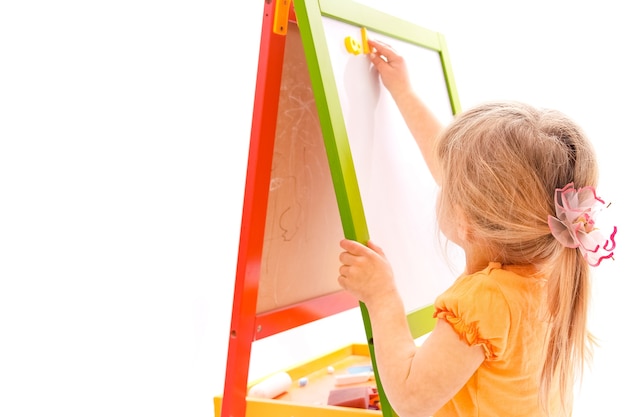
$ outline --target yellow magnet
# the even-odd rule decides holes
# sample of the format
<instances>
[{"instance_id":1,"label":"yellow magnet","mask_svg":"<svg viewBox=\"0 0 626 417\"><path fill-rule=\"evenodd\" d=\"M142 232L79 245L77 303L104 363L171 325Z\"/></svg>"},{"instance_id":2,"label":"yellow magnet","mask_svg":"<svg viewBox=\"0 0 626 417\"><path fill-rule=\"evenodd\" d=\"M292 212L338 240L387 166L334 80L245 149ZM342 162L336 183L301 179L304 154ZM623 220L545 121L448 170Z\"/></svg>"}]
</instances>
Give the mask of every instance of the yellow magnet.
<instances>
[{"instance_id":1,"label":"yellow magnet","mask_svg":"<svg viewBox=\"0 0 626 417\"><path fill-rule=\"evenodd\" d=\"M356 55L360 54L362 50L362 48L358 41L353 38L349 36L344 39L345 46L348 52L353 54Z\"/></svg>"}]
</instances>

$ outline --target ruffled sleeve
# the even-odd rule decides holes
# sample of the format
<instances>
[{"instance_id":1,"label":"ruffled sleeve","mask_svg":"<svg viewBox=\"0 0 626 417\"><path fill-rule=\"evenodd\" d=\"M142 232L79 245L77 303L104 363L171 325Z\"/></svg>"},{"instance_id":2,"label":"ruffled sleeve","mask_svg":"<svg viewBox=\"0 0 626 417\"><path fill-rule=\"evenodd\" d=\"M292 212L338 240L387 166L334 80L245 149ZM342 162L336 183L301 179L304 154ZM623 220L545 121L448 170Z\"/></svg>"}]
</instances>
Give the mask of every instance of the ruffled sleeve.
<instances>
[{"instance_id":1,"label":"ruffled sleeve","mask_svg":"<svg viewBox=\"0 0 626 417\"><path fill-rule=\"evenodd\" d=\"M449 289L437 298L434 305L435 309L434 317L445 320L450 324L461 339L467 342L469 346L478 345L484 348L486 360L497 360L506 349L511 322L511 312L507 301L497 282L488 275L492 267L475 274L459 278Z\"/></svg>"}]
</instances>

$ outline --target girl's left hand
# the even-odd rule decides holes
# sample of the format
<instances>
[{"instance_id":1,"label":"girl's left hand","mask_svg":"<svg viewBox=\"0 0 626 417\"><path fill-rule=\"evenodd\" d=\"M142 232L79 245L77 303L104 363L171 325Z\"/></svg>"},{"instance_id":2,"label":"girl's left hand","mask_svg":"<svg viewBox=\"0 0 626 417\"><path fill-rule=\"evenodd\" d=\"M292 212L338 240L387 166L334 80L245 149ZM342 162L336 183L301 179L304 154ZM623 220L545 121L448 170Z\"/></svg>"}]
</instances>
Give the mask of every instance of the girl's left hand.
<instances>
[{"instance_id":1,"label":"girl's left hand","mask_svg":"<svg viewBox=\"0 0 626 417\"><path fill-rule=\"evenodd\" d=\"M377 301L386 300L388 295L396 296L397 291L394 280L392 269L382 249L369 240L367 246L352 240L345 239L340 242L341 248L346 250L340 254L339 259L342 264L339 269L340 274L338 281L341 286L367 305Z\"/></svg>"}]
</instances>

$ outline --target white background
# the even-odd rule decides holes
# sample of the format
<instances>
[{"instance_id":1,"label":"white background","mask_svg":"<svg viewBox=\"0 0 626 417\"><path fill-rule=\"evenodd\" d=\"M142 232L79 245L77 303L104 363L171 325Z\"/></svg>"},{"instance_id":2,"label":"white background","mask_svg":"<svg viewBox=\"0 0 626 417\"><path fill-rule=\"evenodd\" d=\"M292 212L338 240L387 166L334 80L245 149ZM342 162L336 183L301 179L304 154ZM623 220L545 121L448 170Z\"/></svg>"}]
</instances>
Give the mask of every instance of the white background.
<instances>
[{"instance_id":1,"label":"white background","mask_svg":"<svg viewBox=\"0 0 626 417\"><path fill-rule=\"evenodd\" d=\"M255 82L263 1L169 1L111 0L106 2L21 0L0 4L0 416L105 415L212 416L214 396L222 392ZM612 202L613 215L624 214L623 124L626 68L623 43L626 33L618 1L435 1L370 0L366 3L445 34L463 108L491 99L517 99L562 110L580 122L596 145L601 163L600 196ZM621 410L622 379L626 371L621 321L626 277L619 232L617 260L595 270L593 307L589 325L602 342L577 398L576 417ZM352 311L261 342L255 348L251 372L254 377L363 338L358 312Z\"/></svg>"}]
</instances>

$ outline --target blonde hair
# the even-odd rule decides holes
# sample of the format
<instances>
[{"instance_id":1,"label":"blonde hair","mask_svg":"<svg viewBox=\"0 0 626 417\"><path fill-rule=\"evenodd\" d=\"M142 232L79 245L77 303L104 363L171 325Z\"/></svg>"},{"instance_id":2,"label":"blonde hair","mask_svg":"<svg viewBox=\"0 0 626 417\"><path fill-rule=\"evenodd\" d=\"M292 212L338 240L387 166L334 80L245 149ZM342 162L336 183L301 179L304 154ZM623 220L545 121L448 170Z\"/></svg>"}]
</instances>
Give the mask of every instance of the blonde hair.
<instances>
[{"instance_id":1,"label":"blonde hair","mask_svg":"<svg viewBox=\"0 0 626 417\"><path fill-rule=\"evenodd\" d=\"M558 387L561 394L561 404L564 410L571 410L571 394L576 377L583 369L590 352L593 339L587 330L587 310L590 296L589 267L578 250L564 247L551 235L547 217L555 213L554 191L572 182L577 187L597 185L598 171L594 150L580 127L559 111L539 109L517 102L498 102L480 105L459 115L437 140L435 150L442 173L438 210L438 219L454 219L457 209L463 213L470 239L483 248L496 261L505 264L534 264L547 280L547 310L548 328L544 367L541 372L539 398L544 409L548 409L549 392Z\"/></svg>"}]
</instances>

